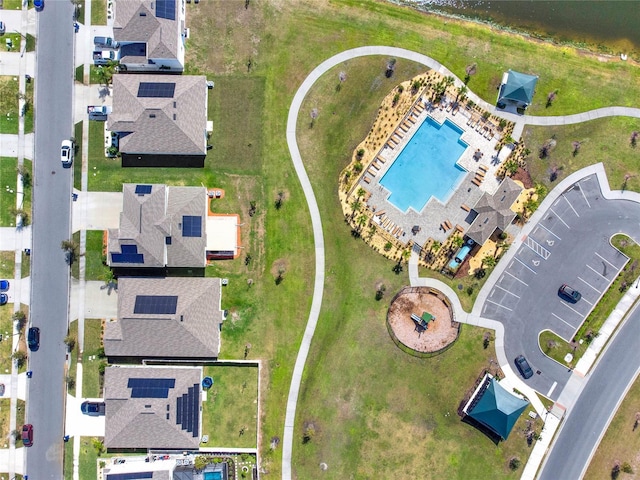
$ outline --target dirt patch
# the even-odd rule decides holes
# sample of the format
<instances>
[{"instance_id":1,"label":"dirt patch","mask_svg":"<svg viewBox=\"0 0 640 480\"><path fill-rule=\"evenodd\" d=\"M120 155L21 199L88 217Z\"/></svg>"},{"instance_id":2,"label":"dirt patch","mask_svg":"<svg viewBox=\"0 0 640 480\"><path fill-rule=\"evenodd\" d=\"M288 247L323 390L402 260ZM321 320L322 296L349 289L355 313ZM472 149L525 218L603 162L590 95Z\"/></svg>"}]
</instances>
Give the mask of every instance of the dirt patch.
<instances>
[{"instance_id":1,"label":"dirt patch","mask_svg":"<svg viewBox=\"0 0 640 480\"><path fill-rule=\"evenodd\" d=\"M411 288L397 297L391 305L387 315L387 320L395 336L401 343L414 350L425 353L439 351L456 340L458 332L457 324L453 324L451 313L444 301L437 295L431 292L429 288ZM416 326L411 317L412 313L420 317L426 311L435 317L435 321L429 322L427 331L420 333L416 330Z\"/></svg>"}]
</instances>

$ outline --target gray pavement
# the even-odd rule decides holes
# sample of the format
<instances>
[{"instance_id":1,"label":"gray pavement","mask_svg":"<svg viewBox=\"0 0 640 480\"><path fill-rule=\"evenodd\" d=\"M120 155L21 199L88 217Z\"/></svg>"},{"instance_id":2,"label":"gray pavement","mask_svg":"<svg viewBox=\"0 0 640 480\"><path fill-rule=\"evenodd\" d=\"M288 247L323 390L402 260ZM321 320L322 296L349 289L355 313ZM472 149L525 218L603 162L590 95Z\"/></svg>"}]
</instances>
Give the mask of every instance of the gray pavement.
<instances>
[{"instance_id":1,"label":"gray pavement","mask_svg":"<svg viewBox=\"0 0 640 480\"><path fill-rule=\"evenodd\" d=\"M34 133L24 134L22 141L18 135L10 134L0 134L0 152L2 152L2 156L9 157L18 157L19 149L19 144L21 144L21 148L23 148L23 157L31 160L33 159L34 139Z\"/></svg>"}]
</instances>

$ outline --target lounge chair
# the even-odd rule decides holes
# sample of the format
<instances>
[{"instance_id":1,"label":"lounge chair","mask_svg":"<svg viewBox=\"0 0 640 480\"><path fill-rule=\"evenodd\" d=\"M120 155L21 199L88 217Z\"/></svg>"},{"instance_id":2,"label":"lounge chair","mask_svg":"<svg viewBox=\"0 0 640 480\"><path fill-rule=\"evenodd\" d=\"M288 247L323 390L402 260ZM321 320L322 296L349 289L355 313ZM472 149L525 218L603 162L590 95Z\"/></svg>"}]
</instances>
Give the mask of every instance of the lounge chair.
<instances>
[{"instance_id":1,"label":"lounge chair","mask_svg":"<svg viewBox=\"0 0 640 480\"><path fill-rule=\"evenodd\" d=\"M365 176L363 179L365 183L370 184L371 180L370 178Z\"/></svg>"},{"instance_id":2,"label":"lounge chair","mask_svg":"<svg viewBox=\"0 0 640 480\"><path fill-rule=\"evenodd\" d=\"M390 148L390 149L394 149L396 145L390 141L389 140L386 144L386 146Z\"/></svg>"},{"instance_id":3,"label":"lounge chair","mask_svg":"<svg viewBox=\"0 0 640 480\"><path fill-rule=\"evenodd\" d=\"M473 183L474 185L479 187L481 183L481 181L480 181L476 178L475 178L471 181L472 185Z\"/></svg>"},{"instance_id":4,"label":"lounge chair","mask_svg":"<svg viewBox=\"0 0 640 480\"><path fill-rule=\"evenodd\" d=\"M484 178L485 172L480 170L476 172L475 176L480 178Z\"/></svg>"},{"instance_id":5,"label":"lounge chair","mask_svg":"<svg viewBox=\"0 0 640 480\"><path fill-rule=\"evenodd\" d=\"M385 210L380 210L374 213L375 216L380 216L382 217L386 212Z\"/></svg>"},{"instance_id":6,"label":"lounge chair","mask_svg":"<svg viewBox=\"0 0 640 480\"><path fill-rule=\"evenodd\" d=\"M407 133L409 129L409 127L404 124L406 123L404 123L400 125L400 129L404 132L402 133Z\"/></svg>"},{"instance_id":7,"label":"lounge chair","mask_svg":"<svg viewBox=\"0 0 640 480\"><path fill-rule=\"evenodd\" d=\"M489 168L487 166L483 165L479 165L479 170L481 170L486 173L487 171L488 173Z\"/></svg>"},{"instance_id":8,"label":"lounge chair","mask_svg":"<svg viewBox=\"0 0 640 480\"><path fill-rule=\"evenodd\" d=\"M484 176L479 176L481 175L476 174L475 179L479 181L481 184L484 180Z\"/></svg>"},{"instance_id":9,"label":"lounge chair","mask_svg":"<svg viewBox=\"0 0 640 480\"><path fill-rule=\"evenodd\" d=\"M461 209L462 209L467 212L470 212L471 208L466 205L467 204L463 204L461 205Z\"/></svg>"},{"instance_id":10,"label":"lounge chair","mask_svg":"<svg viewBox=\"0 0 640 480\"><path fill-rule=\"evenodd\" d=\"M372 167L377 171L381 168L379 167L375 162L371 164L371 168Z\"/></svg>"},{"instance_id":11,"label":"lounge chair","mask_svg":"<svg viewBox=\"0 0 640 480\"><path fill-rule=\"evenodd\" d=\"M371 177L376 177L378 172L370 167L371 168L368 168L367 172L371 175L373 176Z\"/></svg>"},{"instance_id":12,"label":"lounge chair","mask_svg":"<svg viewBox=\"0 0 640 480\"><path fill-rule=\"evenodd\" d=\"M379 156L376 157L377 161L380 161L383 165L386 161L386 160Z\"/></svg>"},{"instance_id":13,"label":"lounge chair","mask_svg":"<svg viewBox=\"0 0 640 480\"><path fill-rule=\"evenodd\" d=\"M457 232L462 233L464 232L464 228L458 224L456 224L455 229Z\"/></svg>"}]
</instances>

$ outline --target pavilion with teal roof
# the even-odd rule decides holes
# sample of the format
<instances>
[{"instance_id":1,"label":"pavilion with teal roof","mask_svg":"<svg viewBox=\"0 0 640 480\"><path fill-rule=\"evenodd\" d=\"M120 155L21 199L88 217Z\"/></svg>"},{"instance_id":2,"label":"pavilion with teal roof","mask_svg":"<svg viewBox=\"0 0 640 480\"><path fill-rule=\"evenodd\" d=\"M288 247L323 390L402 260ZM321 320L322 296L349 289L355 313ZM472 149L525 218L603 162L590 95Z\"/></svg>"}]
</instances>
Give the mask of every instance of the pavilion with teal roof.
<instances>
[{"instance_id":1,"label":"pavilion with teal roof","mask_svg":"<svg viewBox=\"0 0 640 480\"><path fill-rule=\"evenodd\" d=\"M510 70L504 73L499 90L497 104L498 108L504 108L508 106L515 106L516 109L526 109L532 102L533 96L535 92L535 88L539 77L534 75L530 75Z\"/></svg>"}]
</instances>

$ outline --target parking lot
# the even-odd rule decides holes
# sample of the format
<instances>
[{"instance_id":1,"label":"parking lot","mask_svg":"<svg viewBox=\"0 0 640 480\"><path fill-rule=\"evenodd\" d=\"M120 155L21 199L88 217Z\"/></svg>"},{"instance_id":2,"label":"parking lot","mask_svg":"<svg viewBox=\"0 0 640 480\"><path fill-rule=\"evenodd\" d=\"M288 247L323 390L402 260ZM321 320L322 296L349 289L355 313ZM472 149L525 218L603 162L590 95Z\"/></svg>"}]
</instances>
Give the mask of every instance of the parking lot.
<instances>
[{"instance_id":1,"label":"parking lot","mask_svg":"<svg viewBox=\"0 0 640 480\"><path fill-rule=\"evenodd\" d=\"M544 356L538 346L538 335L545 330L550 330L569 341L627 262L628 258L609 244L610 237L619 231L625 202L603 200L596 176L592 175L574 184L557 198L522 243L491 290L482 308L482 316L501 321L505 326L505 351L510 361L520 354L526 356L536 374L526 382L545 395L556 398L570 373L567 369ZM574 303L559 294L559 289L564 283L581 292L582 298Z\"/></svg>"}]
</instances>

